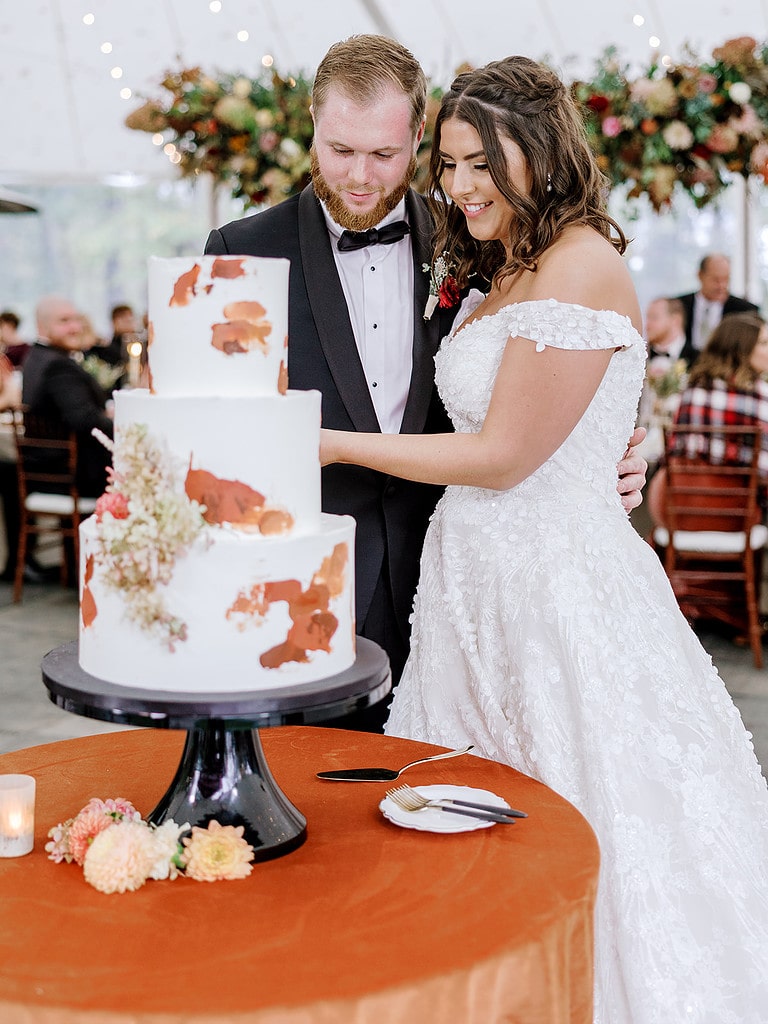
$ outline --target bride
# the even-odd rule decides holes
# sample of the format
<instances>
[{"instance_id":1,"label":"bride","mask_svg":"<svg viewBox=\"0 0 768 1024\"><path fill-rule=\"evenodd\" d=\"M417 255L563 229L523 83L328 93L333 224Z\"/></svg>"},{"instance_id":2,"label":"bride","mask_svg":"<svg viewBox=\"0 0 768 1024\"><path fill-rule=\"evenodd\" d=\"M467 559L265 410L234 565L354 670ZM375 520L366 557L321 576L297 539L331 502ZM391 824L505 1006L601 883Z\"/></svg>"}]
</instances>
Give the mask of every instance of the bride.
<instances>
[{"instance_id":1,"label":"bride","mask_svg":"<svg viewBox=\"0 0 768 1024\"><path fill-rule=\"evenodd\" d=\"M458 77L444 98L435 129L430 184L437 220L436 253L445 255L461 288L475 275L492 282L486 295L472 293L436 358L438 388L457 432L450 435L385 435L323 431L322 461L354 463L413 480L448 485L427 532L414 615L411 655L395 695L386 732L449 746L473 743L479 753L513 766L559 791L582 811L597 833L603 857L596 918L595 1021L601 1024L764 1024L768 1013L768 791L740 717L704 650L679 611L659 560L631 526L615 490L615 467L634 422L643 377L645 355L638 302L622 255L627 241L603 208L603 181L587 146L578 112L556 74L525 57L511 57Z\"/></svg>"}]
</instances>

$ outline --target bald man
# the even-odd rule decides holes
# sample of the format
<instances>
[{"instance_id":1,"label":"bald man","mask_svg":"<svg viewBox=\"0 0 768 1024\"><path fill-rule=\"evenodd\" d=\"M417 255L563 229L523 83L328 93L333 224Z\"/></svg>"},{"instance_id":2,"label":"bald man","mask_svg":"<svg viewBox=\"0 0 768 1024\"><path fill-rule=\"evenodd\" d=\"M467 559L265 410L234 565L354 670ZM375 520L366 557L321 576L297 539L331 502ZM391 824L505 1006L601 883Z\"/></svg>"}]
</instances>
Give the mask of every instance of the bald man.
<instances>
[{"instance_id":1,"label":"bald man","mask_svg":"<svg viewBox=\"0 0 768 1024\"><path fill-rule=\"evenodd\" d=\"M36 309L37 339L31 347L24 365L22 391L22 402L33 412L59 422L78 435L78 454L77 481L82 495L96 497L103 493L107 481L106 470L110 462L110 454L90 433L96 426L109 437L113 437L113 423L106 411L106 395L93 378L71 356L91 341L83 337L80 313L68 299L57 296L47 296L40 301Z\"/></svg>"},{"instance_id":2,"label":"bald man","mask_svg":"<svg viewBox=\"0 0 768 1024\"><path fill-rule=\"evenodd\" d=\"M730 294L730 259L722 253L710 253L701 260L698 271L700 286L698 292L678 296L683 305L686 322L686 351L690 365L694 362L705 345L712 331L719 323L723 316L733 312L757 311L758 307L747 300Z\"/></svg>"}]
</instances>

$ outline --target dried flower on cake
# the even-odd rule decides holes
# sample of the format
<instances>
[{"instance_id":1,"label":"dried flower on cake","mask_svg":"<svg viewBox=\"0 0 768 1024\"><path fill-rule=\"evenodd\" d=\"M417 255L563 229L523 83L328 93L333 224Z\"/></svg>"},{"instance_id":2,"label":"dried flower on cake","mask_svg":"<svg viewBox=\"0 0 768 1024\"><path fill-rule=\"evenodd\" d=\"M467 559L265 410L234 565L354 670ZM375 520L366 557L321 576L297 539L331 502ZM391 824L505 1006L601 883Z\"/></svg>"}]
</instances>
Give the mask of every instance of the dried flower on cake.
<instances>
[{"instance_id":1,"label":"dried flower on cake","mask_svg":"<svg viewBox=\"0 0 768 1024\"><path fill-rule=\"evenodd\" d=\"M151 438L144 424L132 424L118 433L115 445L96 433L114 452L114 465L106 493L99 500L96 517L98 550L95 558L103 571L101 575L104 586L122 593L128 618L142 628L157 634L172 650L176 642L186 640L186 625L168 609L159 588L170 580L176 560L185 553L200 535L205 524L202 505L185 495L183 484L185 467L172 458L169 452Z\"/></svg>"}]
</instances>

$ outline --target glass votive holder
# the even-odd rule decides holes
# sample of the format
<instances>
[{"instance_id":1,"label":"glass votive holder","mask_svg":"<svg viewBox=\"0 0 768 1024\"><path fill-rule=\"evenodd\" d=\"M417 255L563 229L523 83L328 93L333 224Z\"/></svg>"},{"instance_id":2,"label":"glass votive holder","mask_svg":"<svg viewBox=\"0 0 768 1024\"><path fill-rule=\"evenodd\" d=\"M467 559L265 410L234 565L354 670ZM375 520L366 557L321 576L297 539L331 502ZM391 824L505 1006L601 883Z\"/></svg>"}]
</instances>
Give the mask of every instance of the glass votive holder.
<instances>
[{"instance_id":1,"label":"glass votive holder","mask_svg":"<svg viewBox=\"0 0 768 1024\"><path fill-rule=\"evenodd\" d=\"M0 775L0 857L16 857L32 852L34 841L34 813L36 780L32 776L21 774Z\"/></svg>"}]
</instances>

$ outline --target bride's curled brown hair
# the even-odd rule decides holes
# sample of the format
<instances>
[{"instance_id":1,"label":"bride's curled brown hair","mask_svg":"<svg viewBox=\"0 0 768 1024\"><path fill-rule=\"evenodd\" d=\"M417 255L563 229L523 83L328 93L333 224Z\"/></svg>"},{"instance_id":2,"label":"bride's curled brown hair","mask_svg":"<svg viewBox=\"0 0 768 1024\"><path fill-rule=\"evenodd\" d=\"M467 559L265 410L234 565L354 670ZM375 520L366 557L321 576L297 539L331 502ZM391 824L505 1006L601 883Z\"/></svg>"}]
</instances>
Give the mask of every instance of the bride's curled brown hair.
<instances>
[{"instance_id":1,"label":"bride's curled brown hair","mask_svg":"<svg viewBox=\"0 0 768 1024\"><path fill-rule=\"evenodd\" d=\"M586 224L593 227L623 253L627 243L621 228L607 215L605 201L608 183L599 169L588 144L581 115L570 94L557 75L546 66L522 56L512 56L458 76L442 100L435 127L427 190L436 226L435 252L449 251L461 288L475 271L488 281L522 270L535 270L540 256L569 224ZM480 136L491 179L513 208L509 259L500 241L479 242L470 235L464 215L448 198L442 186L441 130L445 121L453 117L472 126ZM519 146L530 170L530 195L522 194L510 181L500 138L508 138Z\"/></svg>"}]
</instances>

